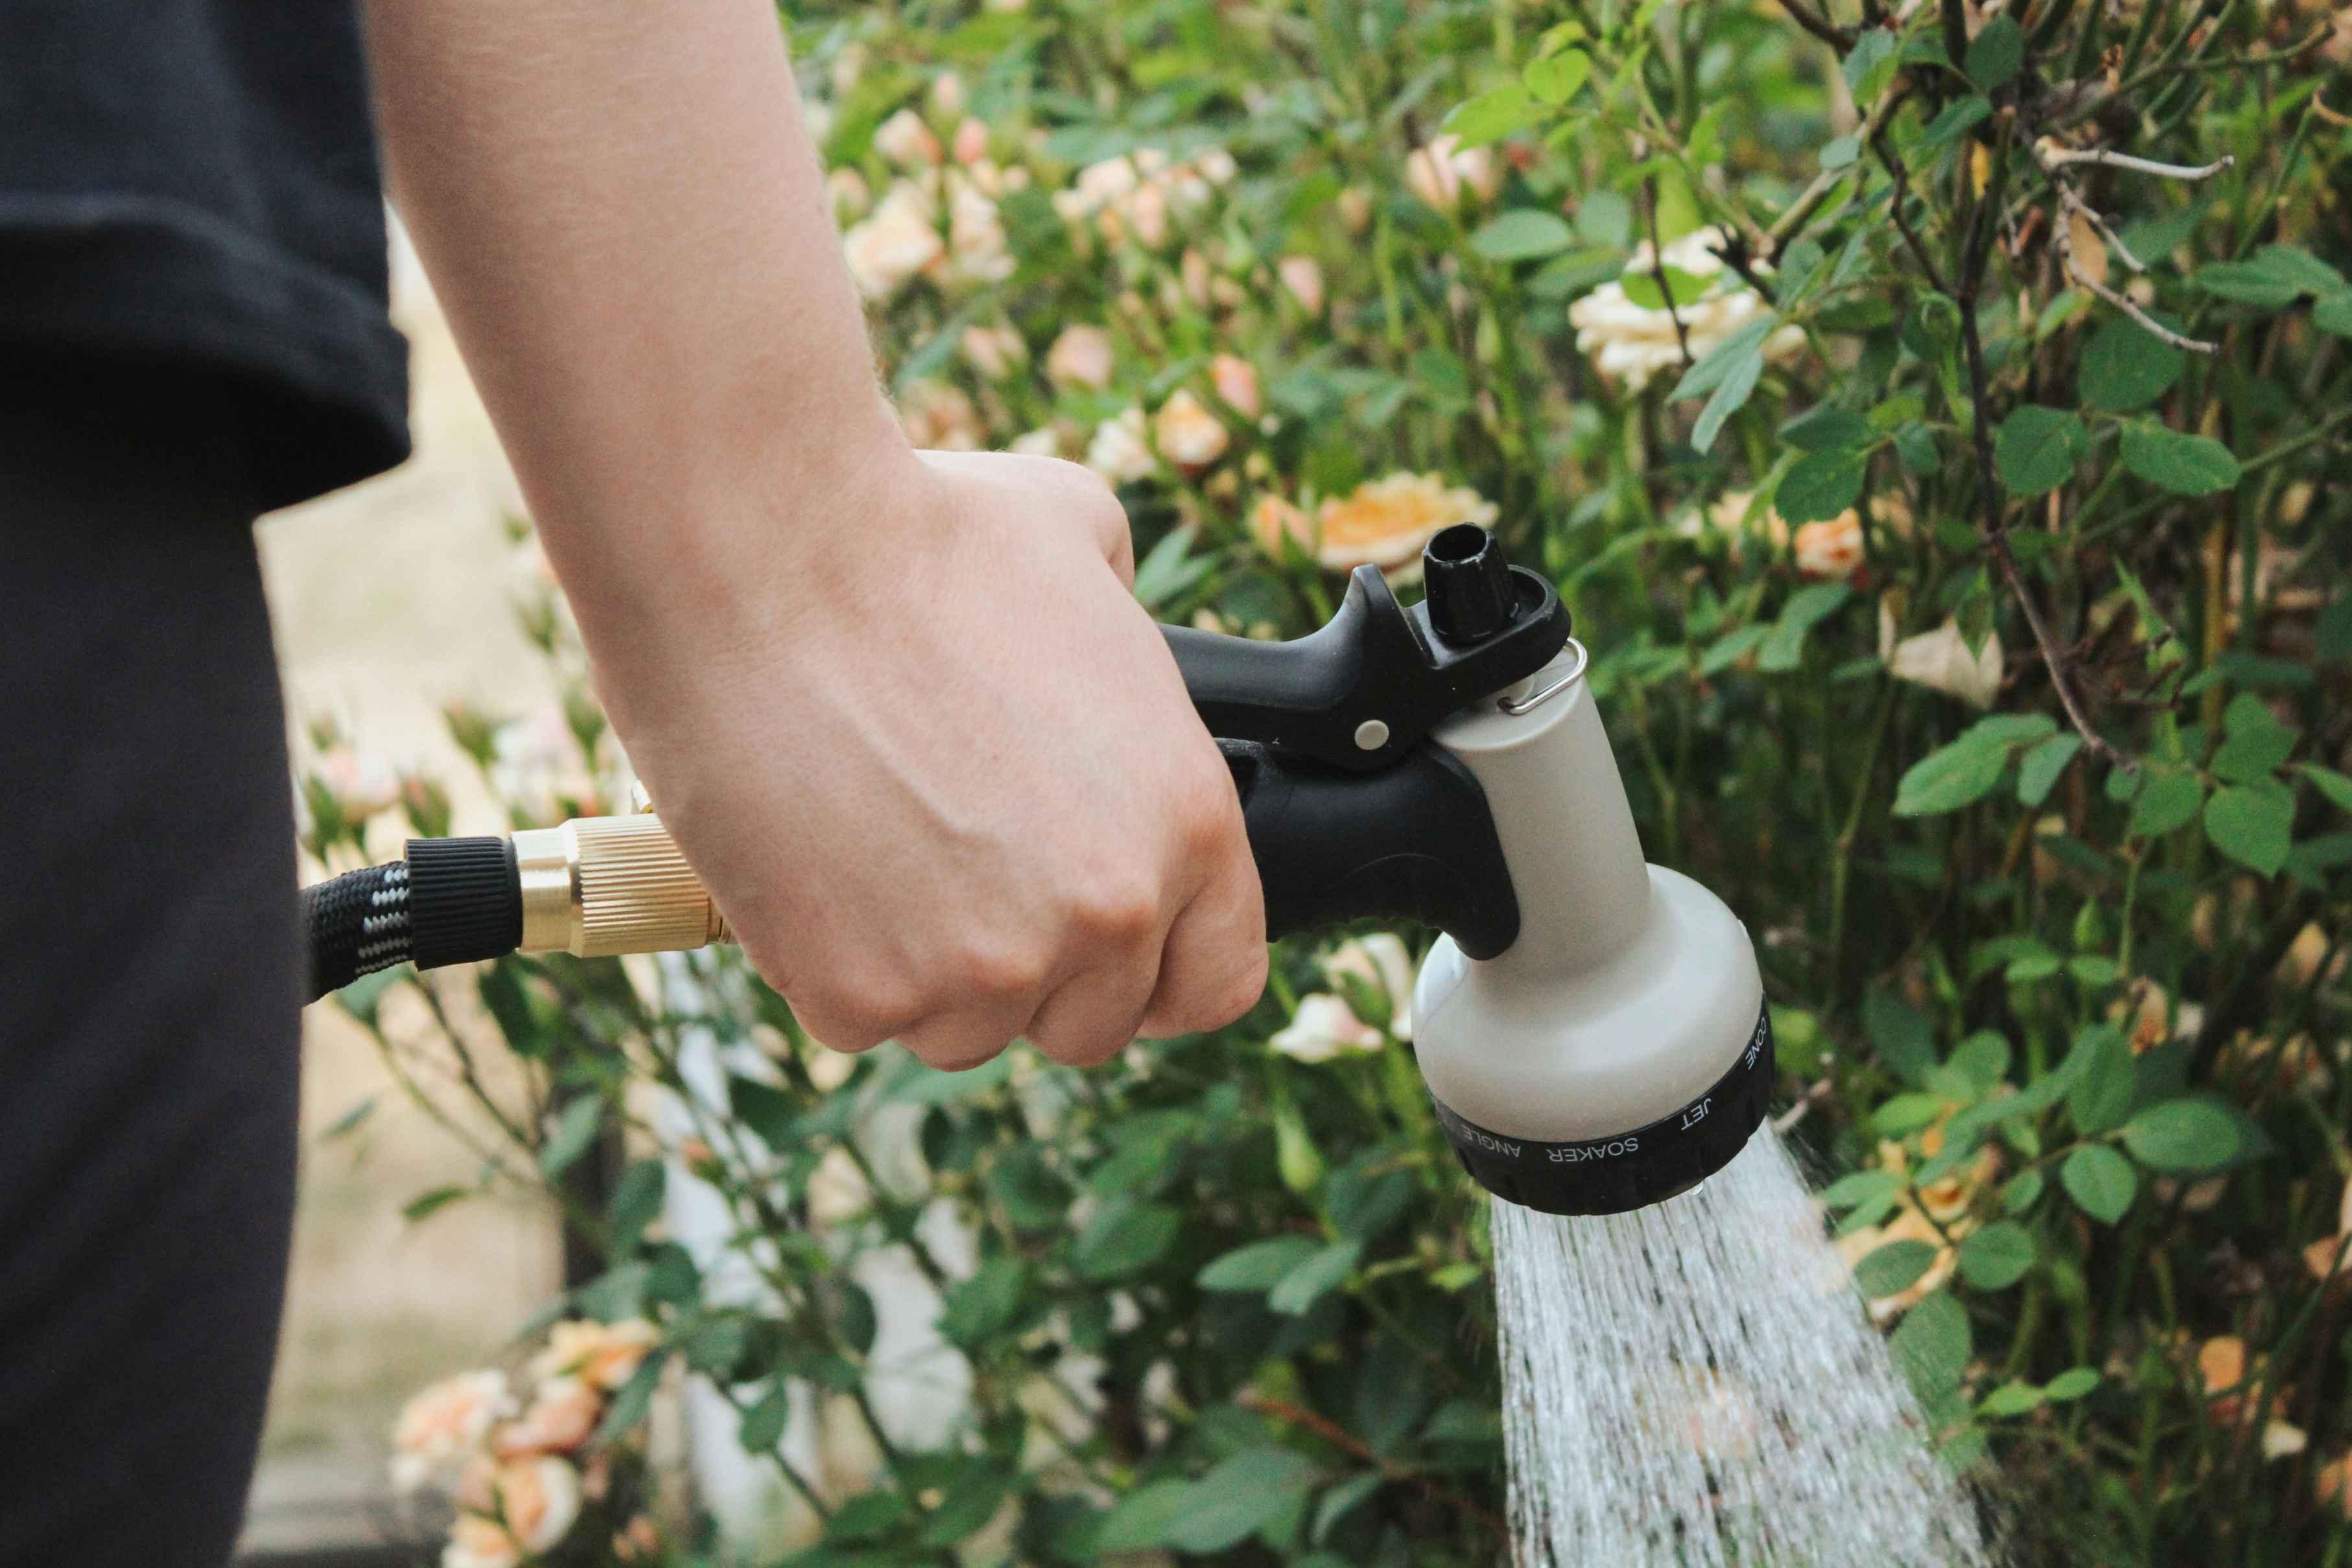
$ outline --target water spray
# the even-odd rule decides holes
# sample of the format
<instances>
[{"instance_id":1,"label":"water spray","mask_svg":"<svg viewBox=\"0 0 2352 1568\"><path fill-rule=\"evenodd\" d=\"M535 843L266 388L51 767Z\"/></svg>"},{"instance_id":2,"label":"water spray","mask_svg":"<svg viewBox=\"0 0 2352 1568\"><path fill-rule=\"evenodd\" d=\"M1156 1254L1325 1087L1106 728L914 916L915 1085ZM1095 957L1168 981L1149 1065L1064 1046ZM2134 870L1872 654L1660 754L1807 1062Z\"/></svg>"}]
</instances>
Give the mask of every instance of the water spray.
<instances>
[{"instance_id":1,"label":"water spray","mask_svg":"<svg viewBox=\"0 0 2352 1568\"><path fill-rule=\"evenodd\" d=\"M1445 1132L1465 1169L1491 1193L1524 1207L1559 1215L1621 1214L1686 1193L1737 1156L1765 1115L1774 1069L1759 974L1747 933L1718 898L1680 873L1646 864L1564 603L1541 575L1512 565L1486 530L1463 524L1438 534L1424 549L1424 601L1404 607L1375 568L1359 567L1331 622L1309 636L1278 644L1176 627L1163 628L1195 706L1228 760L1265 891L1268 932L1276 937L1360 917L1412 918L1441 930L1415 988L1416 1053ZM410 840L403 861L348 873L303 892L315 996L403 961L428 967L534 950L593 956L692 948L729 939L725 922L657 817L644 811L486 838Z\"/></svg>"}]
</instances>

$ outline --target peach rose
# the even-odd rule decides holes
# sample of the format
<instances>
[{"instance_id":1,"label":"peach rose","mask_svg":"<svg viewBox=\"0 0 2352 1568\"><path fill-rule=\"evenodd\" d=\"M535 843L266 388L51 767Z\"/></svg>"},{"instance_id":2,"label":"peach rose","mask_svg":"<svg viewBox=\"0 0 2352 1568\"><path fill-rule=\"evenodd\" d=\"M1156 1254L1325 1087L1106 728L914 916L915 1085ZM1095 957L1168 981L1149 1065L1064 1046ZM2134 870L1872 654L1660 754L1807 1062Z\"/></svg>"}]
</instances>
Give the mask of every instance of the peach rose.
<instances>
[{"instance_id":1,"label":"peach rose","mask_svg":"<svg viewBox=\"0 0 2352 1568\"><path fill-rule=\"evenodd\" d=\"M604 1405L600 1393L577 1377L561 1377L543 1383L521 1417L497 1429L490 1441L493 1450L505 1458L534 1453L568 1452L579 1447L595 1431Z\"/></svg>"},{"instance_id":2,"label":"peach rose","mask_svg":"<svg viewBox=\"0 0 2352 1568\"><path fill-rule=\"evenodd\" d=\"M1360 564L1372 564L1386 571L1415 565L1423 544L1442 529L1463 522L1490 526L1498 515L1496 506L1466 487L1447 487L1436 475L1401 472L1362 484L1347 497L1324 500L1318 512L1318 559L1329 570L1347 571Z\"/></svg>"},{"instance_id":3,"label":"peach rose","mask_svg":"<svg viewBox=\"0 0 2352 1568\"><path fill-rule=\"evenodd\" d=\"M638 1318L607 1324L583 1319L557 1322L551 1331L549 1346L530 1362L531 1375L543 1380L568 1375L576 1376L596 1389L615 1390L627 1382L661 1337L657 1325Z\"/></svg>"},{"instance_id":4,"label":"peach rose","mask_svg":"<svg viewBox=\"0 0 2352 1568\"><path fill-rule=\"evenodd\" d=\"M887 298L940 260L947 247L938 229L934 204L918 185L901 180L891 187L869 217L851 227L843 238L845 258L862 295L872 299Z\"/></svg>"},{"instance_id":5,"label":"peach rose","mask_svg":"<svg viewBox=\"0 0 2352 1568\"><path fill-rule=\"evenodd\" d=\"M958 126L952 140L952 153L958 162L970 165L986 155L990 136L984 123L976 119L966 118Z\"/></svg>"},{"instance_id":6,"label":"peach rose","mask_svg":"<svg viewBox=\"0 0 2352 1568\"><path fill-rule=\"evenodd\" d=\"M1160 455L1187 474L1196 473L1216 460L1228 448L1230 438L1226 429L1189 390L1178 389L1164 403L1153 422L1153 434Z\"/></svg>"},{"instance_id":7,"label":"peach rose","mask_svg":"<svg viewBox=\"0 0 2352 1568\"><path fill-rule=\"evenodd\" d=\"M1412 152L1407 162L1406 183L1412 193L1431 207L1448 212L1454 210L1466 193L1482 203L1492 198L1499 187L1501 172L1487 148L1463 149L1458 137L1448 133Z\"/></svg>"},{"instance_id":8,"label":"peach rose","mask_svg":"<svg viewBox=\"0 0 2352 1568\"><path fill-rule=\"evenodd\" d=\"M914 110L902 108L877 127L873 137L874 147L885 159L904 169L914 170L938 165L943 153L938 139Z\"/></svg>"},{"instance_id":9,"label":"peach rose","mask_svg":"<svg viewBox=\"0 0 2352 1568\"><path fill-rule=\"evenodd\" d=\"M1027 348L1019 331L1009 324L992 326L968 326L961 334L961 346L965 357L981 374L992 380L1003 379L1027 359Z\"/></svg>"},{"instance_id":10,"label":"peach rose","mask_svg":"<svg viewBox=\"0 0 2352 1568\"><path fill-rule=\"evenodd\" d=\"M583 1498L579 1475L567 1461L551 1455L515 1460L500 1467L495 1482L499 1521L514 1544L526 1553L542 1553L561 1543L579 1516Z\"/></svg>"},{"instance_id":11,"label":"peach rose","mask_svg":"<svg viewBox=\"0 0 2352 1568\"><path fill-rule=\"evenodd\" d=\"M1300 508L1276 494L1261 494L1252 508L1249 517L1250 531L1261 549L1273 559L1281 560L1286 555L1285 538L1294 542L1301 551L1312 556L1316 546L1314 523Z\"/></svg>"},{"instance_id":12,"label":"peach rose","mask_svg":"<svg viewBox=\"0 0 2352 1568\"><path fill-rule=\"evenodd\" d=\"M1099 391L1108 387L1115 370L1115 349L1109 334L1100 327L1076 325L1065 329L1048 350L1045 363L1047 377L1058 387L1082 386Z\"/></svg>"},{"instance_id":13,"label":"peach rose","mask_svg":"<svg viewBox=\"0 0 2352 1568\"><path fill-rule=\"evenodd\" d=\"M1300 254L1281 257L1276 264L1277 275L1286 288L1309 316L1320 317L1325 300L1325 281L1321 267L1314 258Z\"/></svg>"},{"instance_id":14,"label":"peach rose","mask_svg":"<svg viewBox=\"0 0 2352 1568\"><path fill-rule=\"evenodd\" d=\"M1795 530L1794 551L1800 575L1812 580L1843 580L1853 576L1864 562L1864 538L1857 510L1849 508L1832 519L1805 524Z\"/></svg>"},{"instance_id":15,"label":"peach rose","mask_svg":"<svg viewBox=\"0 0 2352 1568\"><path fill-rule=\"evenodd\" d=\"M1378 1052L1387 1044L1383 1032L1358 1019L1341 996L1329 993L1312 993L1300 998L1292 1021L1267 1041L1273 1050L1299 1061L1321 1064L1343 1054Z\"/></svg>"},{"instance_id":16,"label":"peach rose","mask_svg":"<svg viewBox=\"0 0 2352 1568\"><path fill-rule=\"evenodd\" d=\"M496 1521L470 1513L458 1516L440 1558L441 1568L516 1568L523 1555L509 1534Z\"/></svg>"},{"instance_id":17,"label":"peach rose","mask_svg":"<svg viewBox=\"0 0 2352 1568\"><path fill-rule=\"evenodd\" d=\"M984 433L980 416L971 400L961 389L944 382L924 379L908 385L899 401L899 416L909 444L919 450L974 451L983 444Z\"/></svg>"},{"instance_id":18,"label":"peach rose","mask_svg":"<svg viewBox=\"0 0 2352 1568\"><path fill-rule=\"evenodd\" d=\"M1255 420L1262 412L1263 405L1258 374L1249 361L1229 353L1220 353L1213 358L1210 369L1212 382L1219 398L1246 418Z\"/></svg>"},{"instance_id":19,"label":"peach rose","mask_svg":"<svg viewBox=\"0 0 2352 1568\"><path fill-rule=\"evenodd\" d=\"M477 1450L494 1424L512 1408L512 1400L504 1374L492 1369L464 1373L431 1385L407 1400L394 1423L393 1476L396 1489L406 1493L421 1487L436 1467Z\"/></svg>"}]
</instances>

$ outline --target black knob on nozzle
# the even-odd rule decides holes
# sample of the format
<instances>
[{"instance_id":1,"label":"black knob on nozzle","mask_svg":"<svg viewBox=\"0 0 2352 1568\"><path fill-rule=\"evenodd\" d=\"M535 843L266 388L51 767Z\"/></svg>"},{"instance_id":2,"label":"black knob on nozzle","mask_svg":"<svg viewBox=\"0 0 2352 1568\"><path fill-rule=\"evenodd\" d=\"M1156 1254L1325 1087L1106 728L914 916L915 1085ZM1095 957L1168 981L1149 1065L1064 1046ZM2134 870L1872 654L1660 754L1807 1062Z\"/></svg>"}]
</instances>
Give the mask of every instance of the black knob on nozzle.
<instances>
[{"instance_id":1,"label":"black knob on nozzle","mask_svg":"<svg viewBox=\"0 0 2352 1568\"><path fill-rule=\"evenodd\" d=\"M1495 536L1477 525L1465 523L1445 528L1429 541L1423 551L1424 579L1430 625L1441 640L1451 644L1472 644L1494 636L1511 622L1517 604L1509 562Z\"/></svg>"}]
</instances>

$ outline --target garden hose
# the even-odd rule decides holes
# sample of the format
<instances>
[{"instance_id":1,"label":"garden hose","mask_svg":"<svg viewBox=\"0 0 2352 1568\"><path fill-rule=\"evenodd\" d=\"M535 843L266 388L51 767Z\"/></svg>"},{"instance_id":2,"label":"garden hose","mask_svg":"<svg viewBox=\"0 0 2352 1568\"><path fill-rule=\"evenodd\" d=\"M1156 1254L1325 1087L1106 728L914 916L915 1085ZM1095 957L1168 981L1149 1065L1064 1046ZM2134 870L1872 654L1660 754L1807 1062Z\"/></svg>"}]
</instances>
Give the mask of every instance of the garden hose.
<instances>
[{"instance_id":1,"label":"garden hose","mask_svg":"<svg viewBox=\"0 0 2352 1568\"><path fill-rule=\"evenodd\" d=\"M1685 1192L1737 1155L1765 1113L1775 1067L1759 974L1746 931L1715 895L1677 873L1645 865L1621 779L1584 679L1586 658L1552 584L1508 563L1486 530L1466 524L1440 533L1424 552L1425 601L1406 608L1374 568L1360 568L1332 621L1310 636L1278 645L1174 627L1163 629L1194 703L1227 760L1263 887L1270 937L1361 918L1412 919L1444 934L1424 962L1413 1002L1416 1056L1464 1169L1505 1199L1556 1214L1621 1212ZM659 818L647 810L488 838L411 840L402 862L349 873L303 893L315 996L405 961L424 969L528 951L592 957L695 948L730 939L726 922Z\"/></svg>"}]
</instances>

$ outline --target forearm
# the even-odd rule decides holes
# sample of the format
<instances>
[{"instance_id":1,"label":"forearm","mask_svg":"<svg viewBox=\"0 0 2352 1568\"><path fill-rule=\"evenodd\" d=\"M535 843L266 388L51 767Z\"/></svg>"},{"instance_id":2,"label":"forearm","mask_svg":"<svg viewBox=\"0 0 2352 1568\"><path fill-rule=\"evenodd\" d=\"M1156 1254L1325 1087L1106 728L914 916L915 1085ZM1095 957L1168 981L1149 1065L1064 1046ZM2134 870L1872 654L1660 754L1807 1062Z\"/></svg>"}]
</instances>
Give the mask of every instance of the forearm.
<instances>
[{"instance_id":1,"label":"forearm","mask_svg":"<svg viewBox=\"0 0 2352 1568\"><path fill-rule=\"evenodd\" d=\"M856 527L841 504L912 460L877 386L858 302L844 266L774 13L761 0L679 0L657 6L597 0L369 0L370 45L392 188L591 641L635 643L643 624L671 613L664 595L717 592L742 574L744 550L805 548L814 534Z\"/></svg>"}]
</instances>

